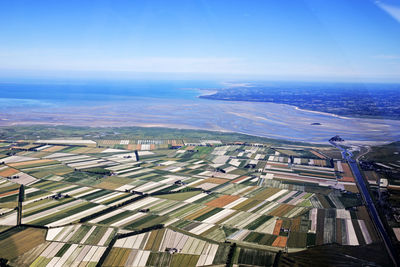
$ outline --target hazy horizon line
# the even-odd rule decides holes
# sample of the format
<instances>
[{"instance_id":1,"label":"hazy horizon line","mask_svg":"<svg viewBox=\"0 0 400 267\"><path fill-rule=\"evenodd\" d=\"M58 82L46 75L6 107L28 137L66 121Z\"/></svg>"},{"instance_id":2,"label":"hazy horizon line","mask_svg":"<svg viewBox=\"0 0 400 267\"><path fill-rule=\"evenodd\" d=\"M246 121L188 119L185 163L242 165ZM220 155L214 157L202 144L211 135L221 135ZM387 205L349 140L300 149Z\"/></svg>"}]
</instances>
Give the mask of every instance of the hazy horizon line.
<instances>
[{"instance_id":1,"label":"hazy horizon line","mask_svg":"<svg viewBox=\"0 0 400 267\"><path fill-rule=\"evenodd\" d=\"M202 81L225 82L247 82L251 81L256 82L314 82L337 83L373 83L396 84L400 84L400 77L389 75L385 77L361 76L356 77L352 76L336 76L332 75L328 76L296 75L295 74L289 75L248 74L228 73L209 73L187 72L148 72L103 70L105 71L93 70L42 70L20 69L0 69L0 82L15 81L15 79L21 79L29 81L49 81L53 80L82 81L142 81L146 80L153 81L176 81L180 80L185 81Z\"/></svg>"}]
</instances>

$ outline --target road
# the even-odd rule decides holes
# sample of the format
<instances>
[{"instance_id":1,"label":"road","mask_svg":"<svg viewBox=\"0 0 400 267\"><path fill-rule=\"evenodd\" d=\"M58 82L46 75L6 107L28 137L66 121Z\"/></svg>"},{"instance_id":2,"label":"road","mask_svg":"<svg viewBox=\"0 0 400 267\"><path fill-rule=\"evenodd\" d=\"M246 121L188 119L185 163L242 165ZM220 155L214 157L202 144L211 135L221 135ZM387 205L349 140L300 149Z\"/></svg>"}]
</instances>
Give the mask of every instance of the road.
<instances>
[{"instance_id":1,"label":"road","mask_svg":"<svg viewBox=\"0 0 400 267\"><path fill-rule=\"evenodd\" d=\"M360 154L356 157L356 161L358 161L362 157L370 152L371 150L370 146L366 146L366 150L365 152L361 152L363 147L360 148Z\"/></svg>"},{"instance_id":2,"label":"road","mask_svg":"<svg viewBox=\"0 0 400 267\"><path fill-rule=\"evenodd\" d=\"M378 231L384 242L386 249L394 264L395 267L400 265L399 257L396 252L396 250L393 246L390 237L389 237L376 209L372 199L370 195L364 180L358 167L357 161L352 158L353 154L349 151L342 147L336 143L330 141L330 143L341 151L342 156L348 163L356 179L359 188L363 198L366 206L373 220Z\"/></svg>"}]
</instances>

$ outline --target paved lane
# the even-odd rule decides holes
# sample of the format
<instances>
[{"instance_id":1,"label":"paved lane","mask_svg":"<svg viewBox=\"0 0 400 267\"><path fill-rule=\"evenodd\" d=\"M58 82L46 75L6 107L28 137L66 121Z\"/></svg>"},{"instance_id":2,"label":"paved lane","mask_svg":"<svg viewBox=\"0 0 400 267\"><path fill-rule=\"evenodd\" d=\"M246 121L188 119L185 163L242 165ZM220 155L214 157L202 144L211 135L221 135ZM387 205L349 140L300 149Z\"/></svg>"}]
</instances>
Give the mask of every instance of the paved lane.
<instances>
[{"instance_id":1,"label":"paved lane","mask_svg":"<svg viewBox=\"0 0 400 267\"><path fill-rule=\"evenodd\" d=\"M332 145L341 150L342 156L348 162L355 177L366 206L374 222L377 229L385 244L387 251L393 262L395 267L400 265L399 256L398 256L386 231L381 220L370 195L364 180L359 169L356 161L351 157L353 157L352 153L334 142L329 141Z\"/></svg>"}]
</instances>

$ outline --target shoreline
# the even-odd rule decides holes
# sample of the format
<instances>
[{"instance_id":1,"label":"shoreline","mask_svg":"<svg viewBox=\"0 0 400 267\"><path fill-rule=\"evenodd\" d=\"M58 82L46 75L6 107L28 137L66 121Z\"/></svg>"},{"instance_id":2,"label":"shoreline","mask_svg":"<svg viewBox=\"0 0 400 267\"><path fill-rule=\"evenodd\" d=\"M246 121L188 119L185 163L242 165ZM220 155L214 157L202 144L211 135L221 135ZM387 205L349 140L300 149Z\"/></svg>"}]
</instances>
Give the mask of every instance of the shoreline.
<instances>
[{"instance_id":1,"label":"shoreline","mask_svg":"<svg viewBox=\"0 0 400 267\"><path fill-rule=\"evenodd\" d=\"M301 138L296 139L294 138L290 139L283 136L277 135L272 136L252 134L244 132L239 131L235 131L224 129L209 129L197 127L187 127L184 125L177 125L155 124L138 124L126 125L122 126L108 125L88 125L86 124L74 125L66 123L36 122L34 123L25 121L27 122L15 122L11 124L7 125L0 125L0 128L10 127L27 126L52 126L56 127L61 126L80 127L97 128L119 128L130 127L153 128L160 128L181 130L198 131L206 131L216 133L222 133L239 134L257 138L264 138L279 141L298 143L310 144L319 145L329 145L329 138L325 141L308 141L300 139ZM344 143L351 145L374 146L389 144L399 140L384 141L378 140L345 140Z\"/></svg>"},{"instance_id":2,"label":"shoreline","mask_svg":"<svg viewBox=\"0 0 400 267\"><path fill-rule=\"evenodd\" d=\"M304 109L300 108L300 107L288 104L281 104L284 105L290 106L295 108L295 110L303 111L304 112L308 112L321 115L331 116L336 118L347 119L351 119L356 117L350 117L342 116L332 113L325 112L312 110Z\"/></svg>"},{"instance_id":3,"label":"shoreline","mask_svg":"<svg viewBox=\"0 0 400 267\"><path fill-rule=\"evenodd\" d=\"M230 101L196 97L192 96L186 99L139 97L124 101L114 100L93 101L86 103L66 103L66 105L55 108L46 108L40 107L34 108L6 110L1 113L0 125L6 126L19 125L61 125L95 127L122 127L127 126L150 127L158 127L236 133L255 137L318 144L325 144L333 135L340 135L346 140L351 140L365 142L394 142L400 140L400 120L366 119L337 116L333 114L315 111L304 110L292 105L270 102L240 101ZM208 90L198 89L197 93L211 93L215 90Z\"/></svg>"},{"instance_id":4,"label":"shoreline","mask_svg":"<svg viewBox=\"0 0 400 267\"><path fill-rule=\"evenodd\" d=\"M200 92L205 92L200 94L195 97L199 99L202 98L204 96L209 96L213 95L219 91L217 89L213 90L207 89L196 89ZM204 98L204 99L211 100L213 99Z\"/></svg>"},{"instance_id":5,"label":"shoreline","mask_svg":"<svg viewBox=\"0 0 400 267\"><path fill-rule=\"evenodd\" d=\"M280 103L269 101L260 101L238 100L218 99L203 97L204 96L210 96L217 92L218 91L213 91L213 93L211 94L198 95L197 98L202 99L214 101L235 102L259 103L272 103L272 104L288 106L297 110L316 114L321 115L329 116L342 119L362 119L381 120L400 121L400 119L387 118L383 118L364 116L348 116L340 115L333 113L326 112L313 110L309 109L304 109L294 105L284 103Z\"/></svg>"}]
</instances>

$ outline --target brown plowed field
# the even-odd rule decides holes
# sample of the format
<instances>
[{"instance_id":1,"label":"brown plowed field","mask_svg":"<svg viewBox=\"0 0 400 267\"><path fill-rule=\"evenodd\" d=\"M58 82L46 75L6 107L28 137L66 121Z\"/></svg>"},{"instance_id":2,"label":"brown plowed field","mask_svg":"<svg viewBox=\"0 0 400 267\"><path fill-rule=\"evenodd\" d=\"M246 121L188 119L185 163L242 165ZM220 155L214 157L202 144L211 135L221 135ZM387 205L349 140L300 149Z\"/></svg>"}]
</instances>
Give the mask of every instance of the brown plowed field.
<instances>
[{"instance_id":1,"label":"brown plowed field","mask_svg":"<svg viewBox=\"0 0 400 267\"><path fill-rule=\"evenodd\" d=\"M282 247L282 248L286 246L287 241L287 237L285 236L278 236L274 241L272 244L272 246L277 247Z\"/></svg>"},{"instance_id":2,"label":"brown plowed field","mask_svg":"<svg viewBox=\"0 0 400 267\"><path fill-rule=\"evenodd\" d=\"M283 223L283 220L276 220L275 226L274 228L273 235L279 235L281 227Z\"/></svg>"},{"instance_id":3,"label":"brown plowed field","mask_svg":"<svg viewBox=\"0 0 400 267\"><path fill-rule=\"evenodd\" d=\"M218 207L222 208L224 206L240 198L239 196L224 195L207 203L206 204L207 206Z\"/></svg>"},{"instance_id":4,"label":"brown plowed field","mask_svg":"<svg viewBox=\"0 0 400 267\"><path fill-rule=\"evenodd\" d=\"M0 176L6 177L11 176L20 172L20 171L17 170L12 168L10 168L0 171Z\"/></svg>"}]
</instances>

